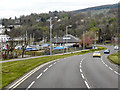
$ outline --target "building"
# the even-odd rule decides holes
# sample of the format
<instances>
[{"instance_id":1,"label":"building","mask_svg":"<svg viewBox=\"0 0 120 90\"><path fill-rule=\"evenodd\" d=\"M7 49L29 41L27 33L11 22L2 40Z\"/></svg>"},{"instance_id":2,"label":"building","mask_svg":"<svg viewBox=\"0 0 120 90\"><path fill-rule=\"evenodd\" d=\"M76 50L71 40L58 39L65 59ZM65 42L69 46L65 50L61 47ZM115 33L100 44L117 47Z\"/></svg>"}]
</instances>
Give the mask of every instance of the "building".
<instances>
[{"instance_id":1,"label":"building","mask_svg":"<svg viewBox=\"0 0 120 90\"><path fill-rule=\"evenodd\" d=\"M53 46L68 46L79 45L80 41L79 39L74 36L73 36L69 34L62 37L54 38L53 37L52 42Z\"/></svg>"},{"instance_id":2,"label":"building","mask_svg":"<svg viewBox=\"0 0 120 90\"><path fill-rule=\"evenodd\" d=\"M0 35L0 43L4 43L10 40L10 37L7 35Z\"/></svg>"}]
</instances>

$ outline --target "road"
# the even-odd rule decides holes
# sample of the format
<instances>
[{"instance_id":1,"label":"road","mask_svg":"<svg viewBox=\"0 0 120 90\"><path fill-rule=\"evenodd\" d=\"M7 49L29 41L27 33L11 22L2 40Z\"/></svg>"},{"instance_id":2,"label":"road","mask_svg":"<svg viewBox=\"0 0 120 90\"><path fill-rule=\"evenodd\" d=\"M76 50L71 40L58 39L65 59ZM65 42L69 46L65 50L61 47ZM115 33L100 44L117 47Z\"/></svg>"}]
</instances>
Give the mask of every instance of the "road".
<instances>
[{"instance_id":1,"label":"road","mask_svg":"<svg viewBox=\"0 0 120 90\"><path fill-rule=\"evenodd\" d=\"M118 79L120 75L118 71L119 66L116 65L109 61L107 58L108 55L104 55L103 52L104 51L101 51L102 57L100 58L94 58L92 57L92 53L88 53L83 55L78 55L61 59L58 60L48 64L49 65L46 65L37 71L29 77L28 78L24 80L20 83L16 85L13 86L16 88L26 88L27 90L31 88L118 88ZM112 46L106 46L111 50L111 54L112 53L116 52L113 48ZM7 86L9 87L15 83L15 82Z\"/></svg>"}]
</instances>

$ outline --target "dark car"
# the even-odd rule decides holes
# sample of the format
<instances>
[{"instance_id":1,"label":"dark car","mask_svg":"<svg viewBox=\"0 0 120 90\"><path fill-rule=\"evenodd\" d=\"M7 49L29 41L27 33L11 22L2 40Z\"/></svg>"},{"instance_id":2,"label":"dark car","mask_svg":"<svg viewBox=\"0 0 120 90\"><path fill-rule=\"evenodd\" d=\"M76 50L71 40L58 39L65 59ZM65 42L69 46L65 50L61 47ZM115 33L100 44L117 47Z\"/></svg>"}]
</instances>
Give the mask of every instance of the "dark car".
<instances>
[{"instance_id":1,"label":"dark car","mask_svg":"<svg viewBox=\"0 0 120 90\"><path fill-rule=\"evenodd\" d=\"M104 51L104 54L110 54L110 49L109 51L108 49Z\"/></svg>"}]
</instances>

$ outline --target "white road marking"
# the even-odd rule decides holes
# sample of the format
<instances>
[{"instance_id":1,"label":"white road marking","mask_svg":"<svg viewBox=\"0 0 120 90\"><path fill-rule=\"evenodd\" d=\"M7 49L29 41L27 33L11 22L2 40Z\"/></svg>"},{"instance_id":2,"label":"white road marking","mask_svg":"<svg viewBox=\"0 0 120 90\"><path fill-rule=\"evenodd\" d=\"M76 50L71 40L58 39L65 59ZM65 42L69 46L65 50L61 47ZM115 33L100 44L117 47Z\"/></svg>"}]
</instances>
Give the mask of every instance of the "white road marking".
<instances>
[{"instance_id":1,"label":"white road marking","mask_svg":"<svg viewBox=\"0 0 120 90\"><path fill-rule=\"evenodd\" d=\"M30 87L31 89L31 87L35 82L34 80L28 87L26 90L28 90Z\"/></svg>"},{"instance_id":2,"label":"white road marking","mask_svg":"<svg viewBox=\"0 0 120 90\"><path fill-rule=\"evenodd\" d=\"M90 87L87 82L86 80L85 83L88 89L90 89Z\"/></svg>"},{"instance_id":3,"label":"white road marking","mask_svg":"<svg viewBox=\"0 0 120 90\"><path fill-rule=\"evenodd\" d=\"M116 73L118 75L120 75L120 73L119 73L116 71L113 72Z\"/></svg>"},{"instance_id":4,"label":"white road marking","mask_svg":"<svg viewBox=\"0 0 120 90\"><path fill-rule=\"evenodd\" d=\"M47 67L43 72L45 72L49 69Z\"/></svg>"},{"instance_id":5,"label":"white road marking","mask_svg":"<svg viewBox=\"0 0 120 90\"><path fill-rule=\"evenodd\" d=\"M101 57L101 60L106 67L110 67L108 68L113 71L113 69L106 64L102 59ZM119 73L116 71L113 72L116 73L118 75L120 75L120 73Z\"/></svg>"},{"instance_id":6,"label":"white road marking","mask_svg":"<svg viewBox=\"0 0 120 90\"><path fill-rule=\"evenodd\" d=\"M57 62L53 63L56 64L56 63Z\"/></svg>"},{"instance_id":7,"label":"white road marking","mask_svg":"<svg viewBox=\"0 0 120 90\"><path fill-rule=\"evenodd\" d=\"M81 64L80 67L81 69Z\"/></svg>"},{"instance_id":8,"label":"white road marking","mask_svg":"<svg viewBox=\"0 0 120 90\"><path fill-rule=\"evenodd\" d=\"M106 67L109 67L107 66L109 65L105 64Z\"/></svg>"},{"instance_id":9,"label":"white road marking","mask_svg":"<svg viewBox=\"0 0 120 90\"><path fill-rule=\"evenodd\" d=\"M82 74L81 74L83 79L85 79L84 75Z\"/></svg>"},{"instance_id":10,"label":"white road marking","mask_svg":"<svg viewBox=\"0 0 120 90\"><path fill-rule=\"evenodd\" d=\"M81 74L82 73L82 69L80 69Z\"/></svg>"},{"instance_id":11,"label":"white road marking","mask_svg":"<svg viewBox=\"0 0 120 90\"><path fill-rule=\"evenodd\" d=\"M42 72L37 78L38 79L42 76Z\"/></svg>"},{"instance_id":12,"label":"white road marking","mask_svg":"<svg viewBox=\"0 0 120 90\"><path fill-rule=\"evenodd\" d=\"M110 70L114 70L110 67L109 68Z\"/></svg>"},{"instance_id":13,"label":"white road marking","mask_svg":"<svg viewBox=\"0 0 120 90\"><path fill-rule=\"evenodd\" d=\"M44 66L54 61L49 61L51 62L48 62L39 66L40 67L36 67L36 68L32 70L28 73L22 77L17 81L11 85L8 89L9 90L9 88L15 88L23 82L34 73Z\"/></svg>"},{"instance_id":14,"label":"white road marking","mask_svg":"<svg viewBox=\"0 0 120 90\"><path fill-rule=\"evenodd\" d=\"M49 68L52 67L52 63L49 67Z\"/></svg>"}]
</instances>

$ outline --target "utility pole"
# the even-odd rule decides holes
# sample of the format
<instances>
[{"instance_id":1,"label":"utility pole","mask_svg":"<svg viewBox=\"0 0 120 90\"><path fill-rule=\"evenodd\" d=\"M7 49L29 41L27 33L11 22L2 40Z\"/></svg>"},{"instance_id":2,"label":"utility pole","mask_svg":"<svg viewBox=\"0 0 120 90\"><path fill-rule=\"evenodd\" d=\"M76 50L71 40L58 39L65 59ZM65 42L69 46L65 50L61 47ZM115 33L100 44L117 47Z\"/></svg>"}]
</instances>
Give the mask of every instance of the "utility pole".
<instances>
[{"instance_id":1,"label":"utility pole","mask_svg":"<svg viewBox=\"0 0 120 90\"><path fill-rule=\"evenodd\" d=\"M95 40L94 44L96 47L96 31L95 34Z\"/></svg>"},{"instance_id":2,"label":"utility pole","mask_svg":"<svg viewBox=\"0 0 120 90\"><path fill-rule=\"evenodd\" d=\"M35 33L33 33L33 40L32 44L34 44L34 39Z\"/></svg>"},{"instance_id":3,"label":"utility pole","mask_svg":"<svg viewBox=\"0 0 120 90\"><path fill-rule=\"evenodd\" d=\"M67 38L68 30L68 26L66 26L66 45L67 47ZM68 49L66 47L66 54L68 51Z\"/></svg>"},{"instance_id":4,"label":"utility pole","mask_svg":"<svg viewBox=\"0 0 120 90\"><path fill-rule=\"evenodd\" d=\"M68 32L68 28L73 26L71 25L67 26L66 27L66 44L67 46L67 41L68 37L67 39ZM66 48L66 54L68 52L68 48Z\"/></svg>"},{"instance_id":5,"label":"utility pole","mask_svg":"<svg viewBox=\"0 0 120 90\"><path fill-rule=\"evenodd\" d=\"M83 32L83 51L85 49L85 45L84 36L84 30Z\"/></svg>"},{"instance_id":6,"label":"utility pole","mask_svg":"<svg viewBox=\"0 0 120 90\"><path fill-rule=\"evenodd\" d=\"M50 54L52 57L52 25L53 27L52 22L52 17L50 17Z\"/></svg>"}]
</instances>

